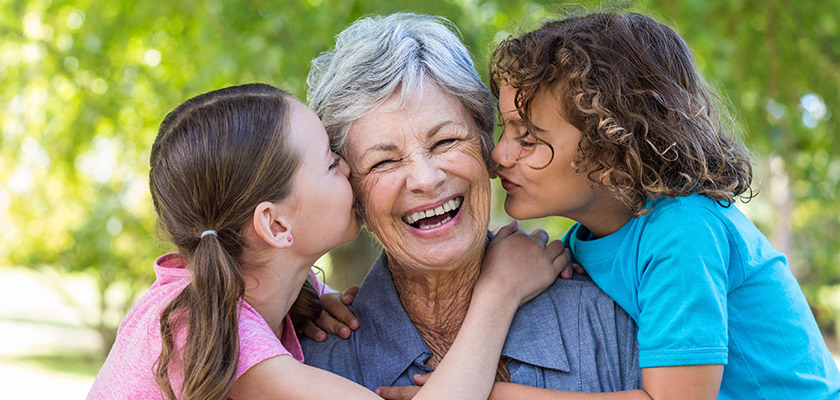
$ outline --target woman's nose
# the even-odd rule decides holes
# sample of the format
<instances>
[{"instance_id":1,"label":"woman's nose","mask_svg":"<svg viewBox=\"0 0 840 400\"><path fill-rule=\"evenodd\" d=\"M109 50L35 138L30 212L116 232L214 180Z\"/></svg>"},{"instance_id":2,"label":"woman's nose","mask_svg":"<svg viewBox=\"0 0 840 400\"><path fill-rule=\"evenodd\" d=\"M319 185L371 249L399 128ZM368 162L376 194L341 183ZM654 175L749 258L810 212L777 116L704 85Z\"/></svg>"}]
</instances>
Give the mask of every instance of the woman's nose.
<instances>
[{"instance_id":1,"label":"woman's nose","mask_svg":"<svg viewBox=\"0 0 840 400\"><path fill-rule=\"evenodd\" d=\"M408 171L408 175L406 179L406 185L407 189L413 192L428 193L433 193L444 183L447 177L446 172L441 169L433 159L426 157L421 157L412 161L412 166Z\"/></svg>"},{"instance_id":2,"label":"woman's nose","mask_svg":"<svg viewBox=\"0 0 840 400\"><path fill-rule=\"evenodd\" d=\"M503 132L499 140L499 141L494 148L491 154L494 161L502 167L506 168L511 167L514 163L515 159L509 155L511 151L510 146L512 145L510 141L506 139L506 138Z\"/></svg>"}]
</instances>

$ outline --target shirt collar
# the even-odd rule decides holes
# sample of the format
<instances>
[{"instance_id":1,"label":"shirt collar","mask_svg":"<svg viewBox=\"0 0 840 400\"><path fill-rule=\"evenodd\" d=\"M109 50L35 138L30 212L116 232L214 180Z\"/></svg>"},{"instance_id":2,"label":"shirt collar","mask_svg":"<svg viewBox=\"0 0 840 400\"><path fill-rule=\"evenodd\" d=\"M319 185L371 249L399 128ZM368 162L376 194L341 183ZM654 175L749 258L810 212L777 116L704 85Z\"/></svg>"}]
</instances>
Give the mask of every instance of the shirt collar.
<instances>
[{"instance_id":1,"label":"shirt collar","mask_svg":"<svg viewBox=\"0 0 840 400\"><path fill-rule=\"evenodd\" d=\"M361 323L356 335L358 340L360 365L364 381L369 382L375 377L384 377L382 386L393 384L414 361L424 362L432 356L432 352L419 334L402 306L392 279L384 250L370 269L354 302L354 310Z\"/></svg>"},{"instance_id":2,"label":"shirt collar","mask_svg":"<svg viewBox=\"0 0 840 400\"><path fill-rule=\"evenodd\" d=\"M377 376L383 377L383 385L391 385L414 363L422 363L432 356L431 351L405 312L394 285L384 250L371 268L354 303L354 311L362 323L357 334L361 372L365 381ZM566 372L570 370L563 342L558 314L549 291L545 291L518 309L513 320L501 356L537 366Z\"/></svg>"},{"instance_id":3,"label":"shirt collar","mask_svg":"<svg viewBox=\"0 0 840 400\"><path fill-rule=\"evenodd\" d=\"M503 357L514 359L524 363L569 373L570 369L562 336L558 312L551 295L552 291L550 287L545 291L518 309L511 324L502 352ZM576 320L569 319L569 323Z\"/></svg>"}]
</instances>

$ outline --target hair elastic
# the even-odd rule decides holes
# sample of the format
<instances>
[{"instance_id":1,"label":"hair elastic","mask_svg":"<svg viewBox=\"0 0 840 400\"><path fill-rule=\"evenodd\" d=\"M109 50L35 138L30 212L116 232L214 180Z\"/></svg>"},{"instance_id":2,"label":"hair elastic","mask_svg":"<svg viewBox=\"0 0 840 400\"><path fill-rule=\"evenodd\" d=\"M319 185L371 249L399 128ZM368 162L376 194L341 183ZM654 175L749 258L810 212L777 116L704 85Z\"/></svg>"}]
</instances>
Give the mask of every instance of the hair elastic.
<instances>
[{"instance_id":1,"label":"hair elastic","mask_svg":"<svg viewBox=\"0 0 840 400\"><path fill-rule=\"evenodd\" d=\"M202 233L200 237L201 238L206 237L204 236L209 235L211 234L218 237L217 232L214 230L207 230L203 232Z\"/></svg>"}]
</instances>

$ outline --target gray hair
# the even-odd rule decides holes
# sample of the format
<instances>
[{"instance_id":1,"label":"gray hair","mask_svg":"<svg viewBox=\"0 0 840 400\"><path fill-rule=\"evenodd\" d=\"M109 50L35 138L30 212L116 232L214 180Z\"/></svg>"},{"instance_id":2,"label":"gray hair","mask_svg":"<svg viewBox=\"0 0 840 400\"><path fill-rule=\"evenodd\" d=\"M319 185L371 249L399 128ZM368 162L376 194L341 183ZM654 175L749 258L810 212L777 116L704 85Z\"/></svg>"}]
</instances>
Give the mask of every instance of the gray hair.
<instances>
[{"instance_id":1,"label":"gray hair","mask_svg":"<svg viewBox=\"0 0 840 400\"><path fill-rule=\"evenodd\" d=\"M492 160L494 114L495 102L490 92L477 73L468 51L459 38L461 32L448 20L441 17L408 13L396 13L386 16L370 16L358 20L336 36L334 51L323 53L313 61L307 80L309 88L307 99L312 110L321 118L335 150L340 153L346 141L352 123L368 114L384 102L399 89L402 106L416 93L421 95L425 79L430 79L440 87L443 92L458 99L473 119L481 140L483 158L489 170L494 167Z\"/></svg>"}]
</instances>

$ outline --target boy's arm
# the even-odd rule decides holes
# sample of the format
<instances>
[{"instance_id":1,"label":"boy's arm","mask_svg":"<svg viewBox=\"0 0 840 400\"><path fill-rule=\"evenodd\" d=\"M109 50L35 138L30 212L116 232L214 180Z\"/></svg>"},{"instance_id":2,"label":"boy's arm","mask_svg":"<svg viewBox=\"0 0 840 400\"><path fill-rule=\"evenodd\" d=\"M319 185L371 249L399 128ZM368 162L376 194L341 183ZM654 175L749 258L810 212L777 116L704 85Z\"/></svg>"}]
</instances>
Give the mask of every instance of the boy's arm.
<instances>
[{"instance_id":1,"label":"boy's arm","mask_svg":"<svg viewBox=\"0 0 840 400\"><path fill-rule=\"evenodd\" d=\"M645 368L642 372L644 390L637 390L603 393L580 393L554 390L509 383L496 383L488 400L518 399L523 398L535 400L620 400L624 399L631 400L655 400L678 399L694 400L717 399L723 371L723 364Z\"/></svg>"},{"instance_id":2,"label":"boy's arm","mask_svg":"<svg viewBox=\"0 0 840 400\"><path fill-rule=\"evenodd\" d=\"M318 342L323 342L326 338L326 334L330 333L345 339L349 338L351 331L359 328L359 321L348 307L353 301L359 290L359 285L354 285L340 292L333 291L325 285L320 299L323 309L317 320L306 320L299 329L308 337Z\"/></svg>"},{"instance_id":3,"label":"boy's arm","mask_svg":"<svg viewBox=\"0 0 840 400\"><path fill-rule=\"evenodd\" d=\"M718 394L723 371L723 365L707 365L646 368L642 371L644 389L617 392L599 393L582 393L539 388L513 383L498 382L494 384L488 400L528 399L533 400L625 400L700 399L716 399ZM419 390L420 386L381 387L378 392L384 399L395 400L411 399ZM415 377L415 382L422 385L432 374L426 374Z\"/></svg>"}]
</instances>

